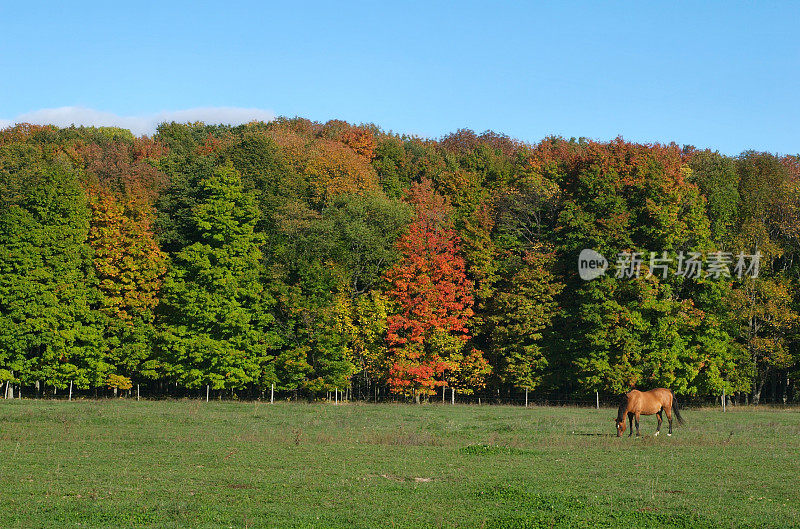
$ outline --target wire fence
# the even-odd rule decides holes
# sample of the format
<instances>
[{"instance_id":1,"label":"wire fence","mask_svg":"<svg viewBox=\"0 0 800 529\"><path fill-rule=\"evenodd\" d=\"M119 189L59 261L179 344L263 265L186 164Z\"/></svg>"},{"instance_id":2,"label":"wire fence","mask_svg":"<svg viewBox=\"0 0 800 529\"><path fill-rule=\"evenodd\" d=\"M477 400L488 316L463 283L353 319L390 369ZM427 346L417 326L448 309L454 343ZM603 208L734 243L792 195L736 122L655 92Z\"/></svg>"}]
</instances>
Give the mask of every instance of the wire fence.
<instances>
[{"instance_id":1,"label":"wire fence","mask_svg":"<svg viewBox=\"0 0 800 529\"><path fill-rule=\"evenodd\" d=\"M270 402L318 402L338 404L353 403L405 404L416 402L413 398L394 394L382 388L367 392L348 389L313 393L301 390L280 390L275 387L234 391L230 390L213 390L207 386L192 389L162 384L156 385L137 384L125 391L102 388L88 390L75 388L56 390L51 388L19 387L4 390L0 396L6 399L34 398L39 399L66 400L104 399L117 398L140 400L184 400ZM513 406L528 407L557 406L591 408L618 408L621 396L597 392L593 394L556 392L552 393L532 392L483 392L468 394L455 392L449 387L435 394L422 397L420 402L430 405ZM716 406L727 409L755 404L750 394L737 394L725 397L724 407L722 397L676 397L681 408L690 408ZM762 395L757 404L781 407L800 406L800 399L791 394Z\"/></svg>"}]
</instances>

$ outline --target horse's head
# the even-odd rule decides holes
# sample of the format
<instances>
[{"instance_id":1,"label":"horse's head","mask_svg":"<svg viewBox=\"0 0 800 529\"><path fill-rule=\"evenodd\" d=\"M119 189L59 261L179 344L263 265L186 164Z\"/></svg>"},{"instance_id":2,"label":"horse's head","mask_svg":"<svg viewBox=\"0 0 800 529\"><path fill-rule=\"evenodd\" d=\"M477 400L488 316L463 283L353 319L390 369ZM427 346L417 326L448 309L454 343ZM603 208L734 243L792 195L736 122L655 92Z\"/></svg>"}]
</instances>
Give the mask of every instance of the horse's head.
<instances>
[{"instance_id":1,"label":"horse's head","mask_svg":"<svg viewBox=\"0 0 800 529\"><path fill-rule=\"evenodd\" d=\"M617 431L617 437L621 437L624 432L626 428L626 426L624 418L623 419L615 418L615 423Z\"/></svg>"}]
</instances>

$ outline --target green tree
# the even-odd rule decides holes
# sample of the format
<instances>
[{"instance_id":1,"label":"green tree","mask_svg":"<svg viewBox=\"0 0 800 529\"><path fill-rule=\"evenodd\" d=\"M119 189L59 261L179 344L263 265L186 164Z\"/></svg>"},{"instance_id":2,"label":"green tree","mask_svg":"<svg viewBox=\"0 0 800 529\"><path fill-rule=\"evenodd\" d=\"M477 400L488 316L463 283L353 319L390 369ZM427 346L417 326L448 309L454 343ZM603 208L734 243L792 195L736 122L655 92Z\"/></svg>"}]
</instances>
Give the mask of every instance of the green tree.
<instances>
[{"instance_id":1,"label":"green tree","mask_svg":"<svg viewBox=\"0 0 800 529\"><path fill-rule=\"evenodd\" d=\"M795 213L798 204L797 177L791 170L791 166L772 154L747 151L736 160L739 178L739 198L737 226L731 239L734 247L748 253L761 253L758 278L745 278L734 291L729 306L741 323L740 341L748 352L754 373L752 391L754 403L760 401L765 381L797 363L792 353L796 343L797 324L800 319L796 307L797 287L795 257L798 253L795 234L798 227Z\"/></svg>"},{"instance_id":2,"label":"green tree","mask_svg":"<svg viewBox=\"0 0 800 529\"><path fill-rule=\"evenodd\" d=\"M557 282L553 273L554 254L545 247L538 247L519 258L507 260L502 274L506 279L498 287L491 306L491 339L492 349L497 356L498 374L505 383L517 388L532 390L539 386L548 369L548 361L542 346L543 333L549 328L558 309L556 299L564 285Z\"/></svg>"},{"instance_id":3,"label":"green tree","mask_svg":"<svg viewBox=\"0 0 800 529\"><path fill-rule=\"evenodd\" d=\"M689 164L691 171L689 180L697 185L707 202L707 211L710 222L712 240L720 247L725 247L734 229L737 216L739 198L738 185L739 177L734 159L707 150L696 153L691 157Z\"/></svg>"},{"instance_id":4,"label":"green tree","mask_svg":"<svg viewBox=\"0 0 800 529\"><path fill-rule=\"evenodd\" d=\"M85 196L68 164L62 160L46 158L30 145L11 144L0 148L0 252L0 364L19 384L32 384L38 380L53 388L64 389L72 380L81 388L97 387L102 384L111 368L107 361L100 314L97 310L99 295L91 267L91 256L88 244L89 214Z\"/></svg>"},{"instance_id":5,"label":"green tree","mask_svg":"<svg viewBox=\"0 0 800 529\"><path fill-rule=\"evenodd\" d=\"M240 176L230 164L218 168L201 179L201 192L192 216L198 240L176 253L164 284L162 307L164 363L167 374L181 385L191 388L207 384L216 389L234 389L261 382L263 373L274 370L270 365L278 338L274 330L274 318L270 310L272 300L262 287L261 236L254 230L259 216L254 194L244 192Z\"/></svg>"},{"instance_id":6,"label":"green tree","mask_svg":"<svg viewBox=\"0 0 800 529\"><path fill-rule=\"evenodd\" d=\"M656 269L651 276L648 264L650 252L667 252L674 260L677 252L702 251L711 249L708 217L697 187L687 182L688 169L677 146L653 146L630 144L619 139L605 144L589 143L559 159L554 163L546 156L533 160L545 177L557 182L563 191L561 208L555 233L558 249L570 270L566 283L565 320L560 327L576 371L575 379L584 391L601 390L619 393L638 385L662 384L673 387L676 392L697 393L695 380L703 363L698 347L692 340L704 312L693 308L692 296L696 286L674 274L675 262L668 277L662 279ZM592 247L610 258L613 267L604 278L586 283L578 279L575 268L579 250ZM640 253L643 263L638 278L614 277L614 261L620 252Z\"/></svg>"}]
</instances>

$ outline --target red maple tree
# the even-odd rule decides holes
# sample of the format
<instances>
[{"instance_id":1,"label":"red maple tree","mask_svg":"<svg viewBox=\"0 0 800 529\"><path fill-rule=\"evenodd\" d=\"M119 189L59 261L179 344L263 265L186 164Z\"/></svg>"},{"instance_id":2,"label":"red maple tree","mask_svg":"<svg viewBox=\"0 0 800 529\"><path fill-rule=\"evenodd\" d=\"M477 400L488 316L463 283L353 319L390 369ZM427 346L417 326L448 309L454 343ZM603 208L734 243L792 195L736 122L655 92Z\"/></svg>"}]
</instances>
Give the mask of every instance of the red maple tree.
<instances>
[{"instance_id":1,"label":"red maple tree","mask_svg":"<svg viewBox=\"0 0 800 529\"><path fill-rule=\"evenodd\" d=\"M444 384L445 371L459 369L451 357L459 356L470 337L468 323L473 314L473 283L466 277L465 263L460 254L460 240L449 218L450 206L446 198L436 194L428 180L413 186L409 195L409 202L415 207L416 216L407 233L397 243L403 258L385 274L391 285L387 295L397 304L397 312L387 319L387 341L392 359L388 382L393 392L416 396L432 394L437 386Z\"/></svg>"}]
</instances>

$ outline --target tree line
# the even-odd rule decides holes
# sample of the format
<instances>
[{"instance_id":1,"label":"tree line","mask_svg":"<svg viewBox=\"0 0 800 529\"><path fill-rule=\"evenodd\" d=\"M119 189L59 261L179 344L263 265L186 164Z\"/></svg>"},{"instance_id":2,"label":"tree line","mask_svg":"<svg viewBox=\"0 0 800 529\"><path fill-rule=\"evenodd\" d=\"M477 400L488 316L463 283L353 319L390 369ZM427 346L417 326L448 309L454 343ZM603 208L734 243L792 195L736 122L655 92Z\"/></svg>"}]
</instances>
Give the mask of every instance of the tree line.
<instances>
[{"instance_id":1,"label":"tree line","mask_svg":"<svg viewBox=\"0 0 800 529\"><path fill-rule=\"evenodd\" d=\"M549 137L533 145L497 133L460 130L436 141L386 132L375 126L283 118L240 126L164 123L153 137L135 137L126 129L18 125L0 131L0 378L5 396L22 389L48 395L68 388L129 390L136 383L163 394L207 388L228 396L254 396L272 388L313 398L348 389L358 395L391 394L420 401L447 388L468 395L621 393L631 388L670 387L679 395L793 400L797 399L800 221L800 157L748 151L734 157L686 146ZM681 275L675 255L731 255L730 273ZM593 281L578 276L578 255L589 248L607 257L613 268ZM636 273L626 277L613 273L614 258L619 254L642 256ZM760 256L757 274L733 274L736 252ZM671 257L655 274L650 255Z\"/></svg>"}]
</instances>

